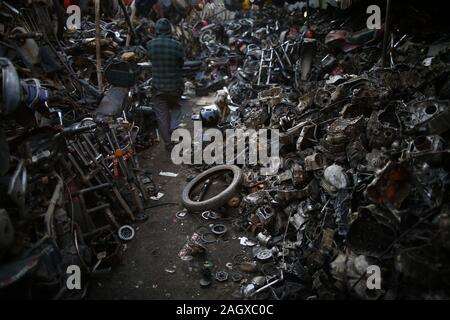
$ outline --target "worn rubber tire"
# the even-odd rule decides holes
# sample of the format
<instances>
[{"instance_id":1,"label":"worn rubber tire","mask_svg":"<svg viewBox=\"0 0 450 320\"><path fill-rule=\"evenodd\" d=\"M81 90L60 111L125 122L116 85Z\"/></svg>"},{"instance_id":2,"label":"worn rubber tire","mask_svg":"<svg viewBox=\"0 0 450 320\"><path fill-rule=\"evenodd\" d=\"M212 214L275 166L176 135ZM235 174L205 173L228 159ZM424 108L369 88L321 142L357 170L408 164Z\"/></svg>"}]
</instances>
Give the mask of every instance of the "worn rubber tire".
<instances>
[{"instance_id":1,"label":"worn rubber tire","mask_svg":"<svg viewBox=\"0 0 450 320\"><path fill-rule=\"evenodd\" d=\"M192 212L200 212L213 209L216 209L226 204L228 200L238 192L243 180L243 175L241 170L239 167L232 165L220 165L201 173L186 185L182 193L182 203L186 209ZM234 176L232 182L224 191L209 199L197 202L190 199L190 193L197 184L205 179L222 171L232 171Z\"/></svg>"}]
</instances>

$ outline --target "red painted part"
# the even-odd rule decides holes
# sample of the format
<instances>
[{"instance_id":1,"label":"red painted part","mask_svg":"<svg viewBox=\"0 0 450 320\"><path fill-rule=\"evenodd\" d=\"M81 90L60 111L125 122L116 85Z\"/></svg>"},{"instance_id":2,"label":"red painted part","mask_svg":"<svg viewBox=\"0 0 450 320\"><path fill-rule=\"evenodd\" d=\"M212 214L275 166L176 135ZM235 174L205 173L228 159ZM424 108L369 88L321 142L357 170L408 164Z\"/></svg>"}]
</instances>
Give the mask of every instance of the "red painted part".
<instances>
[{"instance_id":1,"label":"red painted part","mask_svg":"<svg viewBox=\"0 0 450 320\"><path fill-rule=\"evenodd\" d=\"M64 7L66 10L69 6L74 5L78 5L79 7L79 0L64 0Z\"/></svg>"},{"instance_id":2,"label":"red painted part","mask_svg":"<svg viewBox=\"0 0 450 320\"><path fill-rule=\"evenodd\" d=\"M325 44L327 44L327 45L332 42L338 41L342 41L345 42L350 35L349 32L348 32L344 30L333 30L326 35L325 40Z\"/></svg>"}]
</instances>

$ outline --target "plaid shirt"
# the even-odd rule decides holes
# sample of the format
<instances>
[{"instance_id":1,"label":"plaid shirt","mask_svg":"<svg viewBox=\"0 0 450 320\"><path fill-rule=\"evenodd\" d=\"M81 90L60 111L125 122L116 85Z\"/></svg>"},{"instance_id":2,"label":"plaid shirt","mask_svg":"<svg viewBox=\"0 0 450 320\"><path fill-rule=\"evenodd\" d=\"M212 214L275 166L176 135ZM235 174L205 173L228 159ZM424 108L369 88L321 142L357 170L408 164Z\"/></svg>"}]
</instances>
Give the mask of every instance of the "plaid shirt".
<instances>
[{"instance_id":1,"label":"plaid shirt","mask_svg":"<svg viewBox=\"0 0 450 320\"><path fill-rule=\"evenodd\" d=\"M182 69L184 62L184 49L180 42L176 40L169 35L159 35L149 42L147 45L148 52L152 63L153 87L158 90L163 91L174 91L183 90L184 86L184 82L182 76Z\"/></svg>"}]
</instances>

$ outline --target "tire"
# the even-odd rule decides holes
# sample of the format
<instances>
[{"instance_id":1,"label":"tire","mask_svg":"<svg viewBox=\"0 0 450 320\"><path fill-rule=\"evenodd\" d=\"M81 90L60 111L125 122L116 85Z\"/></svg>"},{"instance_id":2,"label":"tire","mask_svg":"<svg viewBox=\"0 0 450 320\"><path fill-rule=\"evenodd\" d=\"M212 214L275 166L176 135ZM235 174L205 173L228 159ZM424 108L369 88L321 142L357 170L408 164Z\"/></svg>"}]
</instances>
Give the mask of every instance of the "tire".
<instances>
[{"instance_id":1,"label":"tire","mask_svg":"<svg viewBox=\"0 0 450 320\"><path fill-rule=\"evenodd\" d=\"M227 203L227 201L237 193L243 181L243 175L241 169L234 165L220 165L201 173L186 185L182 193L182 203L186 209L192 212L200 212L213 209L217 209ZM190 193L199 182L222 171L233 171L233 181L224 191L209 199L197 202L190 199Z\"/></svg>"}]
</instances>

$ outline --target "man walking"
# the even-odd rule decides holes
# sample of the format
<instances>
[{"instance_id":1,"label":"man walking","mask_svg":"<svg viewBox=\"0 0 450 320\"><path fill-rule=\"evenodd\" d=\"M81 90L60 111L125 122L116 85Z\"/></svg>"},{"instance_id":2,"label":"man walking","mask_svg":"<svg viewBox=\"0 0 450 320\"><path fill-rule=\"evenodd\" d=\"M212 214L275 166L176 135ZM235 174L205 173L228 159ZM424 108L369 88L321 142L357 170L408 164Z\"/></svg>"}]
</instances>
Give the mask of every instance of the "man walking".
<instances>
[{"instance_id":1,"label":"man walking","mask_svg":"<svg viewBox=\"0 0 450 320\"><path fill-rule=\"evenodd\" d=\"M153 88L152 92L155 112L157 117L160 134L165 143L166 149L170 151L173 145L171 141L171 134L178 126L181 113L180 99L184 89L184 84L182 76L182 69L184 62L184 49L180 42L173 38L171 34L171 23L165 18L158 20L155 27L156 37L150 41L147 45L148 52L152 63Z\"/></svg>"}]
</instances>

